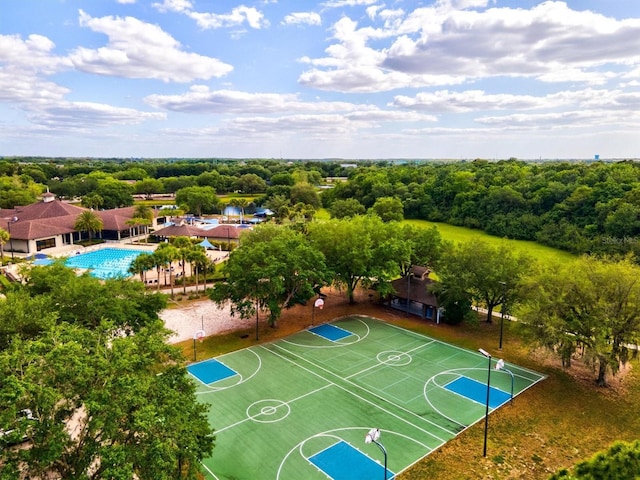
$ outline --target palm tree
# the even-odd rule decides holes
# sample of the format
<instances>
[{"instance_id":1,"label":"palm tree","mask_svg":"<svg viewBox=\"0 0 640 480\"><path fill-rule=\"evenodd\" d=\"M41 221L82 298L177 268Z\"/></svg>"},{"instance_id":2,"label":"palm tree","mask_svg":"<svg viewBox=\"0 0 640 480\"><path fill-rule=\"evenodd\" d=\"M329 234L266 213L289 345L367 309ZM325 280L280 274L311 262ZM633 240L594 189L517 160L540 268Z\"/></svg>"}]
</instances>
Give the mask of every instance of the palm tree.
<instances>
[{"instance_id":1,"label":"palm tree","mask_svg":"<svg viewBox=\"0 0 640 480\"><path fill-rule=\"evenodd\" d=\"M142 282L146 284L146 272L154 267L154 261L151 254L140 254L133 260L129 268L129 272L133 274L139 274Z\"/></svg>"},{"instance_id":2,"label":"palm tree","mask_svg":"<svg viewBox=\"0 0 640 480\"><path fill-rule=\"evenodd\" d=\"M157 248L154 253L160 263L165 268L164 283L166 287L166 271L170 270L172 262L179 258L178 249L172 245L168 243L162 243ZM170 272L171 297L173 298L174 294L174 287L173 276Z\"/></svg>"},{"instance_id":3,"label":"palm tree","mask_svg":"<svg viewBox=\"0 0 640 480\"><path fill-rule=\"evenodd\" d=\"M0 265L4 265L4 245L10 240L10 236L8 232L0 227Z\"/></svg>"},{"instance_id":4,"label":"palm tree","mask_svg":"<svg viewBox=\"0 0 640 480\"><path fill-rule=\"evenodd\" d=\"M189 238L184 236L180 236L175 238L171 244L178 249L178 256L181 262L182 267L183 291L186 295L186 285L185 268L188 255L190 249L194 246Z\"/></svg>"},{"instance_id":5,"label":"palm tree","mask_svg":"<svg viewBox=\"0 0 640 480\"><path fill-rule=\"evenodd\" d=\"M249 204L248 200L243 198L234 198L230 200L230 205L240 209L240 221L241 225L243 223L244 209L244 208L248 206Z\"/></svg>"},{"instance_id":6,"label":"palm tree","mask_svg":"<svg viewBox=\"0 0 640 480\"><path fill-rule=\"evenodd\" d=\"M150 225L152 223L148 219L139 217L133 217L125 222L126 224L130 226L130 237L133 237L133 227Z\"/></svg>"},{"instance_id":7,"label":"palm tree","mask_svg":"<svg viewBox=\"0 0 640 480\"><path fill-rule=\"evenodd\" d=\"M127 221L127 224L134 226L147 226L152 224L154 216L153 211L149 206L145 205L138 205L134 208L133 217L131 220Z\"/></svg>"},{"instance_id":8,"label":"palm tree","mask_svg":"<svg viewBox=\"0 0 640 480\"><path fill-rule=\"evenodd\" d=\"M74 225L74 229L81 232L86 231L89 236L89 241L91 241L94 233L100 232L103 228L103 221L97 214L92 211L88 210L88 211L83 212L77 217Z\"/></svg>"},{"instance_id":9,"label":"palm tree","mask_svg":"<svg viewBox=\"0 0 640 480\"><path fill-rule=\"evenodd\" d=\"M206 267L209 261L204 248L200 246L195 246L188 251L187 258L191 265L192 271L196 272L195 273L195 288L196 294L198 293L199 277L199 272L200 268L204 267L206 272ZM206 291L206 284L205 289ZM206 283L206 277L205 280Z\"/></svg>"}]
</instances>

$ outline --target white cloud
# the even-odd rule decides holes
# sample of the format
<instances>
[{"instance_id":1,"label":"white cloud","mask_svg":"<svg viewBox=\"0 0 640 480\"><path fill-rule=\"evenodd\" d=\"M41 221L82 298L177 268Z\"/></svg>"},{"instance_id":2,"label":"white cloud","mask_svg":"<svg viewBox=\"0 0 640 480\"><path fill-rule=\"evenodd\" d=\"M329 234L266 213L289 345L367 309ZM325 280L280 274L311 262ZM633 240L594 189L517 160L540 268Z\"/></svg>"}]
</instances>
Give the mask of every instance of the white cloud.
<instances>
[{"instance_id":1,"label":"white cloud","mask_svg":"<svg viewBox=\"0 0 640 480\"><path fill-rule=\"evenodd\" d=\"M631 93L619 89L615 90L595 89L587 89L562 91L542 96L503 94L488 94L481 90L470 90L459 92L445 90L433 92L426 92L418 93L415 97L401 96L395 96L391 105L393 107L424 112L440 113L453 112L459 113L495 110L509 110L513 111L539 109L556 110L562 108L579 108L591 111L615 111L626 110L629 115L634 116L636 111L640 110L640 93Z\"/></svg>"},{"instance_id":2,"label":"white cloud","mask_svg":"<svg viewBox=\"0 0 640 480\"><path fill-rule=\"evenodd\" d=\"M564 2L550 1L544 2L529 10L510 8L490 8L479 11L470 9L486 7L486 0L447 0L430 7L419 8L402 16L398 10L390 10L384 28L358 27L357 23L345 16L334 25L334 43L327 47L325 57L307 60L314 68L303 73L298 80L305 86L337 91L374 92L408 87L450 84L451 79L469 81L492 77L532 77L547 82L577 82L597 85L605 83L615 76L615 67L609 72L599 71L604 66L626 66L640 62L640 19L618 20L588 11L571 10ZM352 81L354 71L363 69L372 82L384 77L384 82L364 84ZM369 18L380 17L380 10L368 9ZM388 39L388 45L380 45L383 39Z\"/></svg>"},{"instance_id":3,"label":"white cloud","mask_svg":"<svg viewBox=\"0 0 640 480\"><path fill-rule=\"evenodd\" d=\"M320 25L323 23L319 14L314 12L295 12L290 14L286 15L282 22L283 24L288 25L295 24Z\"/></svg>"},{"instance_id":4,"label":"white cloud","mask_svg":"<svg viewBox=\"0 0 640 480\"><path fill-rule=\"evenodd\" d=\"M53 129L60 130L78 129L83 130L91 128L118 125L127 125L138 124L148 120L166 120L166 114L158 112L142 112L134 109L117 107L89 102L62 102L50 105L46 108L30 111L27 116L32 123Z\"/></svg>"},{"instance_id":5,"label":"white cloud","mask_svg":"<svg viewBox=\"0 0 640 480\"><path fill-rule=\"evenodd\" d=\"M0 35L0 65L5 64L8 69L35 72L40 72L44 74L51 74L70 67L70 62L63 57L58 57L52 54L56 44L46 37L41 35L30 34L25 41L18 35Z\"/></svg>"},{"instance_id":6,"label":"white cloud","mask_svg":"<svg viewBox=\"0 0 640 480\"><path fill-rule=\"evenodd\" d=\"M214 29L226 27L234 27L242 25L246 23L252 28L257 29L265 28L269 26L269 21L265 18L263 13L252 7L247 7L243 5L232 9L230 13L223 14L192 12L188 13L189 17L195 20L200 27L204 29Z\"/></svg>"},{"instance_id":7,"label":"white cloud","mask_svg":"<svg viewBox=\"0 0 640 480\"><path fill-rule=\"evenodd\" d=\"M187 0L163 0L163 3L153 3L152 6L158 10L162 12L179 12L177 13L187 12L191 11L193 7L191 1Z\"/></svg>"},{"instance_id":8,"label":"white cloud","mask_svg":"<svg viewBox=\"0 0 640 480\"><path fill-rule=\"evenodd\" d=\"M103 33L110 38L106 46L95 49L78 47L69 55L69 59L78 70L100 75L119 76L127 78L150 78L178 82L189 82L195 79L207 79L224 76L234 68L217 59L183 51L179 42L157 26L144 22L132 17L112 17L93 18L80 10L80 25L97 32Z\"/></svg>"},{"instance_id":9,"label":"white cloud","mask_svg":"<svg viewBox=\"0 0 640 480\"><path fill-rule=\"evenodd\" d=\"M379 0L331 0L323 3L322 5L328 8L348 7L361 6L366 6L375 4Z\"/></svg>"},{"instance_id":10,"label":"white cloud","mask_svg":"<svg viewBox=\"0 0 640 480\"><path fill-rule=\"evenodd\" d=\"M347 112L357 110L371 110L377 107L353 104L348 102L306 102L299 100L298 95L292 94L252 93L229 90L223 90L211 91L206 85L191 86L187 93L180 95L150 95L143 100L152 107L181 112L218 114L223 113L246 114L259 114L294 112Z\"/></svg>"}]
</instances>

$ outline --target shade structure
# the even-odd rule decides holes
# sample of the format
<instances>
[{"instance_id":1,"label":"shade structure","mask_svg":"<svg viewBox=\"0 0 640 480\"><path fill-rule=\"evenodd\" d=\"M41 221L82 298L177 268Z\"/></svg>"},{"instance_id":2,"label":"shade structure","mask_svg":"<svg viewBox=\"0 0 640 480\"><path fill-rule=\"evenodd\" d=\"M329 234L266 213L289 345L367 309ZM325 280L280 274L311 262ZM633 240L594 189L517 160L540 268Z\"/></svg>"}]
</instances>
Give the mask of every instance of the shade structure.
<instances>
[{"instance_id":1,"label":"shade structure","mask_svg":"<svg viewBox=\"0 0 640 480\"><path fill-rule=\"evenodd\" d=\"M206 248L207 249L211 249L215 248L214 245L209 242L208 238L206 238L197 245L202 246Z\"/></svg>"}]
</instances>

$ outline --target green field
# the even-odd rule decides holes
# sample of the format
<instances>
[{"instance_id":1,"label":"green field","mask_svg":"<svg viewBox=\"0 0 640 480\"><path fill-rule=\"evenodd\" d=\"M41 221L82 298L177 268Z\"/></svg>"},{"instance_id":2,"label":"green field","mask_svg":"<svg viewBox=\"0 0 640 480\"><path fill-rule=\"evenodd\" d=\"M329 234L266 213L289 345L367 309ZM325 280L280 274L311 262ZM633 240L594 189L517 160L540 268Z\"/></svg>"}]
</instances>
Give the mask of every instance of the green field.
<instances>
[{"instance_id":1,"label":"green field","mask_svg":"<svg viewBox=\"0 0 640 480\"><path fill-rule=\"evenodd\" d=\"M573 262L577 257L573 254L537 243L533 241L529 241L508 239L492 236L487 234L482 231L443 223L432 222L420 220L406 220L405 222L416 226L428 228L433 226L437 227L443 239L448 241L457 242L463 242L478 239L493 245L505 243L515 251L525 253L533 257L542 262L558 262L563 263Z\"/></svg>"},{"instance_id":2,"label":"green field","mask_svg":"<svg viewBox=\"0 0 640 480\"><path fill-rule=\"evenodd\" d=\"M372 468L382 475L382 452L375 446L364 442L365 435L372 427L381 429L381 441L388 451L388 471L398 474L484 417L486 405L488 362L480 353L463 349L368 317L354 316L320 327L345 337L332 340L323 333L306 330L276 342L251 347L189 366L189 370L198 380L198 399L211 405L209 416L217 438L213 455L203 462L206 478L221 480L240 479L348 479L371 478ZM545 378L536 372L510 364L508 370L492 371L490 404L496 409L510 401L512 391L515 396Z\"/></svg>"}]
</instances>

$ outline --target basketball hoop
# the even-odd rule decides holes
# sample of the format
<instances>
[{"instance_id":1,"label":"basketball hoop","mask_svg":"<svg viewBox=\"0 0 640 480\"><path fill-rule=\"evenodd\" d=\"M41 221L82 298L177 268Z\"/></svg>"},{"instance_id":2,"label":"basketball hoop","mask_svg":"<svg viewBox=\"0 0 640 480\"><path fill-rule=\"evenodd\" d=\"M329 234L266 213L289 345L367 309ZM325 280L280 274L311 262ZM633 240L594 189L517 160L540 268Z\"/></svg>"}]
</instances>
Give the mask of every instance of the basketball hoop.
<instances>
[{"instance_id":1,"label":"basketball hoop","mask_svg":"<svg viewBox=\"0 0 640 480\"><path fill-rule=\"evenodd\" d=\"M204 341L205 331L203 330L199 330L194 333L194 341L197 340L201 343Z\"/></svg>"},{"instance_id":2,"label":"basketball hoop","mask_svg":"<svg viewBox=\"0 0 640 480\"><path fill-rule=\"evenodd\" d=\"M314 306L314 307L319 309L322 310L324 305L324 300L321 298L319 298L315 301Z\"/></svg>"}]
</instances>

